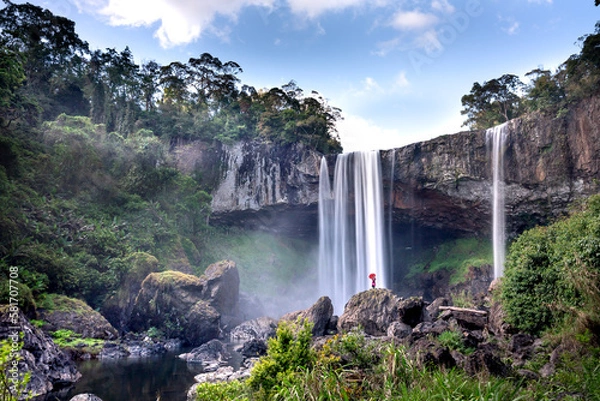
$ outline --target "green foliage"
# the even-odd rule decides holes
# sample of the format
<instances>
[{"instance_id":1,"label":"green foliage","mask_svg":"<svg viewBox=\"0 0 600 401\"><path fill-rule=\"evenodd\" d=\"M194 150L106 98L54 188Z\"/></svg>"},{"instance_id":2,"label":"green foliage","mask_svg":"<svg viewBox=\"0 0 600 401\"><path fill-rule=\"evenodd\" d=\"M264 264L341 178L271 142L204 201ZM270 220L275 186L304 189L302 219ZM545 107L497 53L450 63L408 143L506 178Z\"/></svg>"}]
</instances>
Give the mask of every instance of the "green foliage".
<instances>
[{"instance_id":1,"label":"green foliage","mask_svg":"<svg viewBox=\"0 0 600 401\"><path fill-rule=\"evenodd\" d=\"M511 246L507 258L505 274L502 285L502 299L509 321L518 329L532 333L539 333L567 319L566 327L575 327L579 330L590 328L593 332L600 323L600 213L600 196L592 196L581 211L573 213L570 217L557 222L548 227L539 227L523 233Z\"/></svg>"},{"instance_id":2,"label":"green foliage","mask_svg":"<svg viewBox=\"0 0 600 401\"><path fill-rule=\"evenodd\" d=\"M500 124L518 116L522 113L521 100L519 92L523 84L517 76L510 74L504 74L499 78L484 82L483 85L475 82L469 94L462 97L461 102L464 108L461 114L466 114L468 118L464 125L468 126L472 129L485 129Z\"/></svg>"},{"instance_id":3,"label":"green foliage","mask_svg":"<svg viewBox=\"0 0 600 401\"><path fill-rule=\"evenodd\" d=\"M305 321L294 323L282 321L277 327L276 337L269 339L268 344L267 355L261 358L254 367L248 383L249 387L257 394L257 399L270 399L280 386L296 382L297 378L296 374L311 368L316 357L311 347L312 333L312 324Z\"/></svg>"},{"instance_id":4,"label":"green foliage","mask_svg":"<svg viewBox=\"0 0 600 401\"><path fill-rule=\"evenodd\" d=\"M455 284L463 282L467 279L467 274L470 267L476 267L491 264L493 260L492 245L488 239L472 237L473 238L463 238L447 241L435 247L433 253L429 249L421 255L417 255L412 262L411 270L407 276L409 278L426 271L431 273L436 271L445 270L451 273L450 284Z\"/></svg>"},{"instance_id":5,"label":"green foliage","mask_svg":"<svg viewBox=\"0 0 600 401\"><path fill-rule=\"evenodd\" d=\"M463 341L463 337L461 332L456 330L446 330L437 337L437 341L443 346L451 350L455 350L467 355L475 351L474 349L467 347Z\"/></svg>"},{"instance_id":6,"label":"green foliage","mask_svg":"<svg viewBox=\"0 0 600 401\"><path fill-rule=\"evenodd\" d=\"M55 344L62 348L69 349L77 349L78 351L93 354L99 354L103 347L105 341L101 339L89 338L82 338L81 334L73 332L72 330L66 329L59 329L59 330L52 332L51 335Z\"/></svg>"},{"instance_id":7,"label":"green foliage","mask_svg":"<svg viewBox=\"0 0 600 401\"><path fill-rule=\"evenodd\" d=\"M31 377L31 372L23 372L19 362L22 358L20 352L23 346L22 342L17 343L10 339L4 339L0 341L0 401L16 401L29 400L33 398L30 392L25 391L28 383Z\"/></svg>"},{"instance_id":8,"label":"green foliage","mask_svg":"<svg viewBox=\"0 0 600 401\"><path fill-rule=\"evenodd\" d=\"M231 381L233 382L221 383L202 383L197 386L197 396L196 401L244 401L249 400L247 393L249 392L245 382L237 381Z\"/></svg>"}]
</instances>

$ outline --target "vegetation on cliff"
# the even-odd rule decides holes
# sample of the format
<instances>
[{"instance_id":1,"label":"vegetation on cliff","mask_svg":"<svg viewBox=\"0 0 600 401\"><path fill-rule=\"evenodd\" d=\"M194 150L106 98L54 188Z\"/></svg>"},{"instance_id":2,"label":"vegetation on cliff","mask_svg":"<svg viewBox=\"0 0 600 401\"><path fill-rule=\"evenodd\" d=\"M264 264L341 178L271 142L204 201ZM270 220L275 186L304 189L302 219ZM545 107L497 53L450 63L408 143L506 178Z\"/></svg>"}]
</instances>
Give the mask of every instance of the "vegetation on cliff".
<instances>
[{"instance_id":1,"label":"vegetation on cliff","mask_svg":"<svg viewBox=\"0 0 600 401\"><path fill-rule=\"evenodd\" d=\"M486 81L481 84L475 81L469 94L464 95L461 100L463 108L460 114L467 115L467 120L462 124L472 129L486 129L527 113L539 111L560 117L566 113L571 105L578 102L584 98L598 94L600 86L600 26L600 22L596 24L595 32L579 38L582 50L579 54L573 55L567 60L554 72L539 67L525 74L531 81L525 85L518 76L511 74L505 74L500 77Z\"/></svg>"}]
</instances>

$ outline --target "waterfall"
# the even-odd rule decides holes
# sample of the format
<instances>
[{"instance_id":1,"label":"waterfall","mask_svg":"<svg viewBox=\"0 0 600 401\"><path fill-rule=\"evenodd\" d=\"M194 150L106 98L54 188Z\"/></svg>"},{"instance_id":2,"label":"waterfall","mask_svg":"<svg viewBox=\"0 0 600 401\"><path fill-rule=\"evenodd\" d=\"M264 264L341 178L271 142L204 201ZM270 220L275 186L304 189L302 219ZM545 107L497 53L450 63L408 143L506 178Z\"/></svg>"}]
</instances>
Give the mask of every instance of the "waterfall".
<instances>
[{"instance_id":1,"label":"waterfall","mask_svg":"<svg viewBox=\"0 0 600 401\"><path fill-rule=\"evenodd\" d=\"M388 262L389 266L393 266L394 264L393 232L393 217L394 195L395 162L396 158L396 150L392 149L390 153L390 179L388 199L388 244L387 242L388 250ZM389 273L388 282L393 285L394 282L393 269L389 269Z\"/></svg>"},{"instance_id":2,"label":"waterfall","mask_svg":"<svg viewBox=\"0 0 600 401\"><path fill-rule=\"evenodd\" d=\"M492 211L493 215L492 222L492 231L494 266L494 278L502 277L503 273L505 258L505 214L504 191L504 151L507 132L507 123L486 130L486 142L491 143L492 161L492 174L493 178L492 185Z\"/></svg>"},{"instance_id":3,"label":"waterfall","mask_svg":"<svg viewBox=\"0 0 600 401\"><path fill-rule=\"evenodd\" d=\"M336 312L342 314L344 306L351 296L370 287L369 273L377 274L377 287L387 287L387 280L384 239L383 194L379 150L337 155L334 173L333 186L331 186L326 160L322 159L321 163L319 187L319 283L321 294L330 296Z\"/></svg>"}]
</instances>

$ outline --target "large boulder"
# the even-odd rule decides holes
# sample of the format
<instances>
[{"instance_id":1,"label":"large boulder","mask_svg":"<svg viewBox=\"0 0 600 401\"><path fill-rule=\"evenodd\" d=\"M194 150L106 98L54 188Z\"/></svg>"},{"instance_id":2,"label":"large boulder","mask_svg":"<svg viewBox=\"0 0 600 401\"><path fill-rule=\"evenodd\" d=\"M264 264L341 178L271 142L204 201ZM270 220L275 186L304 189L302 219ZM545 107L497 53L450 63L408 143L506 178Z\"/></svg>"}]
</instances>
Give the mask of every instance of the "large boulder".
<instances>
[{"instance_id":1,"label":"large boulder","mask_svg":"<svg viewBox=\"0 0 600 401\"><path fill-rule=\"evenodd\" d=\"M391 323L400 320L398 305L401 300L391 290L378 288L380 289L371 289L354 295L348 302L345 307L344 312L338 321L338 331L348 331L354 328L361 327L367 334L375 336L385 336Z\"/></svg>"},{"instance_id":2,"label":"large boulder","mask_svg":"<svg viewBox=\"0 0 600 401\"><path fill-rule=\"evenodd\" d=\"M185 317L196 303L202 299L205 288L204 281L195 276L175 271L167 271L156 273L151 273L142 282L140 291L136 297L129 326L133 331L142 331L152 327L163 329L168 336L180 336L185 324Z\"/></svg>"},{"instance_id":3,"label":"large boulder","mask_svg":"<svg viewBox=\"0 0 600 401\"><path fill-rule=\"evenodd\" d=\"M119 336L117 330L98 312L94 310L88 305L84 301L67 297L62 295L54 295L49 297L52 305L52 310L38 309L40 318L46 322L43 328L47 331L55 331L61 329L67 329L79 334L85 338L95 338L109 340L115 339Z\"/></svg>"},{"instance_id":4,"label":"large boulder","mask_svg":"<svg viewBox=\"0 0 600 401\"><path fill-rule=\"evenodd\" d=\"M298 319L305 319L314 325L312 331L313 336L321 336L325 335L330 321L333 315L333 306L330 298L326 296L323 296L313 305L309 309L289 313L281 317L281 320L290 321L295 321Z\"/></svg>"},{"instance_id":5,"label":"large boulder","mask_svg":"<svg viewBox=\"0 0 600 401\"><path fill-rule=\"evenodd\" d=\"M168 337L179 337L190 345L197 345L220 336L222 331L228 331L243 320L239 311L239 272L234 262L223 261L209 266L204 274L200 277L176 271L152 272L143 281L134 303L129 326L133 331L142 331L154 327L162 330Z\"/></svg>"},{"instance_id":6,"label":"large boulder","mask_svg":"<svg viewBox=\"0 0 600 401\"><path fill-rule=\"evenodd\" d=\"M19 375L29 372L31 377L26 390L35 395L42 395L47 393L75 383L81 376L72 360L58 348L51 338L40 329L32 325L20 311L11 310L9 306L0 305L0 340L8 340L9 344L18 344L21 340L24 346L18 352L20 359L16 366L15 374ZM12 361L10 367L13 368Z\"/></svg>"},{"instance_id":7,"label":"large boulder","mask_svg":"<svg viewBox=\"0 0 600 401\"><path fill-rule=\"evenodd\" d=\"M221 316L216 309L212 307L210 303L206 301L200 300L194 304L184 316L183 339L189 344L194 346L199 345L221 336L220 322Z\"/></svg>"}]
</instances>

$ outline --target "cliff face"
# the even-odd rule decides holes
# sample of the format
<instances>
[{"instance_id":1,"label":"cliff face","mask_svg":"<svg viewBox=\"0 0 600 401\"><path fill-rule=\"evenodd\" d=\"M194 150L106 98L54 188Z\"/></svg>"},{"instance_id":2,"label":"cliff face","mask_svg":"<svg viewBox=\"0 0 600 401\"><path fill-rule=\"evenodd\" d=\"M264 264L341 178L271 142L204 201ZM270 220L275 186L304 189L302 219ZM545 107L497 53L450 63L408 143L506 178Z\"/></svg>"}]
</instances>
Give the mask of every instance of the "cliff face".
<instances>
[{"instance_id":1,"label":"cliff face","mask_svg":"<svg viewBox=\"0 0 600 401\"><path fill-rule=\"evenodd\" d=\"M504 152L505 205L509 232L516 233L564 213L574 200L600 192L600 98L595 98L575 106L564 119L535 114L509 122ZM489 233L491 222L491 197L492 185L491 144L484 131L459 133L408 146L395 150L395 165L393 181L393 198L394 220L401 222L415 221L425 226L462 232ZM382 153L382 158L390 162L393 150Z\"/></svg>"},{"instance_id":2,"label":"cliff face","mask_svg":"<svg viewBox=\"0 0 600 401\"><path fill-rule=\"evenodd\" d=\"M592 98L573 107L566 116L559 118L535 114L509 122L505 149L504 172L506 191L507 228L514 233L563 213L574 200L600 191L600 98ZM416 224L422 227L465 233L486 234L491 228L491 190L492 186L491 147L484 130L444 136L393 150L381 151L385 198L392 201L393 219L397 225ZM281 147L267 144L241 143L212 150L181 147L177 150L181 168L199 163L213 172L215 189L212 194L213 222L243 226L293 234L316 234L319 167L321 155L300 145ZM335 157L327 158L332 173Z\"/></svg>"}]
</instances>

